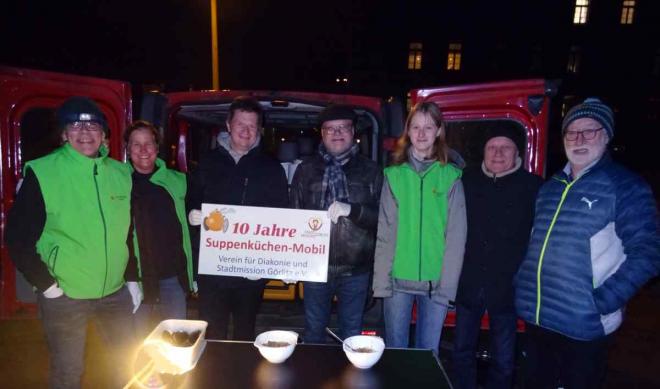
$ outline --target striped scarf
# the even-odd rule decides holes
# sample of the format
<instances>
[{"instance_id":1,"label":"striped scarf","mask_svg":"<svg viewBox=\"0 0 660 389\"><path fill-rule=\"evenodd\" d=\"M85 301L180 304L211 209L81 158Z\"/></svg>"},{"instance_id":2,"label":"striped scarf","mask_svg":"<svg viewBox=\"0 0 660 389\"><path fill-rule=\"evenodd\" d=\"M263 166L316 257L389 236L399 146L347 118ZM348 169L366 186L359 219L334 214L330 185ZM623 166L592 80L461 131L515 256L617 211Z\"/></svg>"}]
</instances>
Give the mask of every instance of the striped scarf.
<instances>
[{"instance_id":1,"label":"striped scarf","mask_svg":"<svg viewBox=\"0 0 660 389\"><path fill-rule=\"evenodd\" d=\"M357 144L353 144L351 148L338 155L333 155L327 152L325 146L321 143L319 147L319 152L326 164L322 184L322 194L320 207L325 210L335 201L347 202L349 197L347 180L342 168L343 165L354 156L358 154L359 149Z\"/></svg>"}]
</instances>

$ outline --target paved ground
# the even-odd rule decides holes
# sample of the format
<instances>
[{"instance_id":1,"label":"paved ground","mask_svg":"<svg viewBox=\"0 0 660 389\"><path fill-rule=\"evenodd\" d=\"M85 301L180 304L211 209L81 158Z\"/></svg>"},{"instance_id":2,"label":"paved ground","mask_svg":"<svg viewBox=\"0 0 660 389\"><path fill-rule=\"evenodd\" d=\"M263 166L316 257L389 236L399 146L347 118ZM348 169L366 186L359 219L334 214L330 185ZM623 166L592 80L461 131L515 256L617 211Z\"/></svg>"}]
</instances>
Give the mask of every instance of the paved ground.
<instances>
[{"instance_id":1,"label":"paved ground","mask_svg":"<svg viewBox=\"0 0 660 389\"><path fill-rule=\"evenodd\" d=\"M606 388L660 388L660 281L656 281L652 286L648 287L629 304L626 321L618 332L609 360L609 369ZM0 321L0 388L39 388L46 387L47 380L48 352L41 327L37 319L16 319ZM258 323L258 331L271 327L294 328L299 330L302 323L302 305L294 303L267 303L263 307ZM102 356L100 340L91 326L90 331L89 344L86 356L87 369L83 382L85 388L107 388L103 383L108 381L107 370ZM451 330L448 330L443 338L442 349L442 361L451 371L451 365L448 358L451 348ZM369 312L367 320L368 326L377 327L379 306ZM194 304L190 313L195 315Z\"/></svg>"}]
</instances>

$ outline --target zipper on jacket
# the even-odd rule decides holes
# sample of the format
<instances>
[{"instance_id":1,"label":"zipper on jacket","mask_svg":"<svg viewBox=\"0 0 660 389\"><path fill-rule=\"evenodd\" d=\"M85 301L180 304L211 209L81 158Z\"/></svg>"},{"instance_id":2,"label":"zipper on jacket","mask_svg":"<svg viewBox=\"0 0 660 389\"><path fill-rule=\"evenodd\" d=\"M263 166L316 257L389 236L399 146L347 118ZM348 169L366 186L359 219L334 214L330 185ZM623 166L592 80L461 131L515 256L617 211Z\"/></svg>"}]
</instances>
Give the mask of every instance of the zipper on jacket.
<instances>
[{"instance_id":1,"label":"zipper on jacket","mask_svg":"<svg viewBox=\"0 0 660 389\"><path fill-rule=\"evenodd\" d=\"M423 190L424 176L420 177L420 203L419 226L419 245L418 254L419 264L418 281L421 281L422 259L422 232L423 232L422 228L423 206L423 198L424 194Z\"/></svg>"},{"instance_id":2,"label":"zipper on jacket","mask_svg":"<svg viewBox=\"0 0 660 389\"><path fill-rule=\"evenodd\" d=\"M248 179L247 176L244 180L243 189L242 194L241 205L245 205L246 195L248 183Z\"/></svg>"},{"instance_id":3,"label":"zipper on jacket","mask_svg":"<svg viewBox=\"0 0 660 389\"><path fill-rule=\"evenodd\" d=\"M545 252L549 239L551 233L558 216L569 190L576 181L577 183L577 179L569 183L568 181L561 179L559 181L565 184L566 186L562 193L559 203L551 221L550 225L546 233L539 258L539 262L537 266L537 289L536 287L537 301L535 315L535 323L538 327L539 323L540 310L541 302L541 270Z\"/></svg>"},{"instance_id":4,"label":"zipper on jacket","mask_svg":"<svg viewBox=\"0 0 660 389\"><path fill-rule=\"evenodd\" d=\"M105 293L105 289L107 281L108 265L108 258L107 235L107 227L105 218L102 206L98 183L97 179L98 171L96 163L95 162L93 172L93 177L97 196L97 200L99 208L100 214L102 220L104 233L104 240L105 262L105 270L104 281L101 293L101 297L103 297Z\"/></svg>"}]
</instances>

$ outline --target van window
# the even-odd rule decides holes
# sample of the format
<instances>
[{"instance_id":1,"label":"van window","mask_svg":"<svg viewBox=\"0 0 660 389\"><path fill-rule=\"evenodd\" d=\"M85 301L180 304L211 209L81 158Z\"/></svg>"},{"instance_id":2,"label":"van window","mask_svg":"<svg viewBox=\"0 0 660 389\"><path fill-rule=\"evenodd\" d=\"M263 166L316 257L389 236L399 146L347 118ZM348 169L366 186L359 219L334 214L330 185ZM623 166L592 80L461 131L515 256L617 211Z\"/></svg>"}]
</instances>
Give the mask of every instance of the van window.
<instances>
[{"instance_id":1,"label":"van window","mask_svg":"<svg viewBox=\"0 0 660 389\"><path fill-rule=\"evenodd\" d=\"M467 121L448 121L445 123L447 131L446 138L449 147L458 152L465 162L466 166L480 165L483 159L483 149L484 135L486 131L495 128L503 128L512 129L521 133L523 139L526 139L526 128L520 123L513 120L469 120ZM525 162L525 150L520 150L520 157Z\"/></svg>"},{"instance_id":2,"label":"van window","mask_svg":"<svg viewBox=\"0 0 660 389\"><path fill-rule=\"evenodd\" d=\"M57 128L54 112L54 110L49 108L37 107L29 110L22 116L20 126L20 147L21 161L23 165L29 161L46 155L58 147L61 142Z\"/></svg>"},{"instance_id":3,"label":"van window","mask_svg":"<svg viewBox=\"0 0 660 389\"><path fill-rule=\"evenodd\" d=\"M299 159L303 159L316 153L321 139L321 132L317 125L317 117L322 107L305 105L301 110L302 104L292 105L294 109L288 109L284 107L270 108L264 107L264 115L263 130L261 137L261 147L269 154L276 158L283 158L284 153L279 153L282 144L295 144L295 153ZM182 107L177 116L177 120L184 120L188 126L186 149L186 154L188 169L193 170L204 153L219 147L219 139L229 136L225 123L229 104L210 106L196 106ZM365 111L355 110L358 114L355 139L359 146L361 154L376 161L378 154L378 123L371 113ZM176 137L171 133L177 129L169 128L166 135L172 142ZM290 148L285 155L291 157Z\"/></svg>"}]
</instances>

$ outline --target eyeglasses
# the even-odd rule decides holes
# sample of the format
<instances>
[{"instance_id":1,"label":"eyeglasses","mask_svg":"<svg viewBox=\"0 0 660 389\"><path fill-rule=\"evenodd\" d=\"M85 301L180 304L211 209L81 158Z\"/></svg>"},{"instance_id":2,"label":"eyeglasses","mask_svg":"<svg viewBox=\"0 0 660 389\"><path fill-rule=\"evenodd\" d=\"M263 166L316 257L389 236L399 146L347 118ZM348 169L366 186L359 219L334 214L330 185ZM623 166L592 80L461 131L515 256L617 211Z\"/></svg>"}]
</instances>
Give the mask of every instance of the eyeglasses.
<instances>
[{"instance_id":1,"label":"eyeglasses","mask_svg":"<svg viewBox=\"0 0 660 389\"><path fill-rule=\"evenodd\" d=\"M90 121L76 121L67 125L67 130L73 132L79 132L84 130L90 132L94 132L94 133L102 131L103 127L99 123Z\"/></svg>"},{"instance_id":2,"label":"eyeglasses","mask_svg":"<svg viewBox=\"0 0 660 389\"><path fill-rule=\"evenodd\" d=\"M329 134L346 134L353 130L353 126L351 125L339 125L335 126L322 127L323 131Z\"/></svg>"},{"instance_id":3,"label":"eyeglasses","mask_svg":"<svg viewBox=\"0 0 660 389\"><path fill-rule=\"evenodd\" d=\"M576 141L581 134L584 140L591 140L595 138L598 132L604 129L603 127L595 129L587 129L576 131L564 131L564 138L568 141Z\"/></svg>"}]
</instances>

